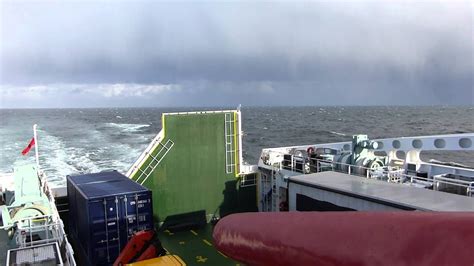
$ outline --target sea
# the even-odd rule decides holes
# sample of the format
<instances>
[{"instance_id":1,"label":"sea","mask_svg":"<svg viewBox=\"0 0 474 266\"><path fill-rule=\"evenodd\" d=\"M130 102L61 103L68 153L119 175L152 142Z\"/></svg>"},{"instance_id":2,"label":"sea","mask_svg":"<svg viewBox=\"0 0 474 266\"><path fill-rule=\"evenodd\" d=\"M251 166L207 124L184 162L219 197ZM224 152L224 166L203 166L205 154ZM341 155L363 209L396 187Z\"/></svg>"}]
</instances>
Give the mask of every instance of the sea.
<instances>
[{"instance_id":1,"label":"sea","mask_svg":"<svg viewBox=\"0 0 474 266\"><path fill-rule=\"evenodd\" d=\"M38 125L38 145L41 168L45 171L52 184L60 186L64 185L66 176L72 174L88 173L114 169L125 173L161 128L161 113L168 112L229 109L228 108L114 108L82 109L0 109L0 173L11 172L15 166L34 161L34 150L22 157L21 151L26 147L33 136L33 123ZM346 141L350 141L353 134L367 134L371 138L381 138L474 132L474 106L453 107L449 106L410 107L404 106L350 107L344 106L334 107L315 106L311 107L242 107L243 144L243 159L250 164L256 164L263 148ZM434 159L474 166L474 152L459 151L461 152L422 152L421 156L423 160Z\"/></svg>"}]
</instances>

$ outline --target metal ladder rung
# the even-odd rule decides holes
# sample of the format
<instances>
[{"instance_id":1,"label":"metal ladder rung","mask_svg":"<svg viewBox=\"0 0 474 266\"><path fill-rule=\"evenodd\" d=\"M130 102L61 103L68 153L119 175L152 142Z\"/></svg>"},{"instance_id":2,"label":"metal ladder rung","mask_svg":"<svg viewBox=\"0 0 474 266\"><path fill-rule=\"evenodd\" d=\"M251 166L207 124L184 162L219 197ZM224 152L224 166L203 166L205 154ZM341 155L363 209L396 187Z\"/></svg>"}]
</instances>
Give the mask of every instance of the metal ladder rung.
<instances>
[{"instance_id":1,"label":"metal ladder rung","mask_svg":"<svg viewBox=\"0 0 474 266\"><path fill-rule=\"evenodd\" d=\"M139 171L143 174L145 174L146 168L145 171L140 169L139 167L138 170ZM140 174L140 176L141 176L141 175Z\"/></svg>"},{"instance_id":2,"label":"metal ladder rung","mask_svg":"<svg viewBox=\"0 0 474 266\"><path fill-rule=\"evenodd\" d=\"M149 154L150 158L151 156L153 160L152 159L152 163L154 161L158 162L160 160L158 159L157 158L159 154L160 154L162 150L160 150L156 155L156 157L151 154ZM168 151L169 151L169 149L165 149Z\"/></svg>"},{"instance_id":3,"label":"metal ladder rung","mask_svg":"<svg viewBox=\"0 0 474 266\"><path fill-rule=\"evenodd\" d=\"M168 148L166 145L168 142L164 144L163 145L160 141L159 145L160 145L164 148L169 150L169 146Z\"/></svg>"},{"instance_id":4,"label":"metal ladder rung","mask_svg":"<svg viewBox=\"0 0 474 266\"><path fill-rule=\"evenodd\" d=\"M174 142L170 140L168 140L163 146L162 144L163 148L159 151L158 151L157 155L162 153L161 152L164 150L166 150L164 154L162 155L160 159L153 157L154 159L152 162L157 162L152 166L151 162L148 166L147 167L147 168L151 167L151 170L140 183L141 184L143 184L153 172L156 168L161 162L165 157L169 151L174 145ZM170 146L168 148L168 144L169 142ZM137 179L137 183L138 181L140 179Z\"/></svg>"},{"instance_id":5,"label":"metal ladder rung","mask_svg":"<svg viewBox=\"0 0 474 266\"><path fill-rule=\"evenodd\" d=\"M147 175L151 173L149 173L147 174L146 171L148 168L148 167L144 170L138 169L141 173L137 179L136 178L136 182L140 182L139 181L144 175L146 176Z\"/></svg>"},{"instance_id":6,"label":"metal ladder rung","mask_svg":"<svg viewBox=\"0 0 474 266\"><path fill-rule=\"evenodd\" d=\"M136 178L136 182L138 182L143 178L141 177L145 176L144 180L140 183L142 184L145 182L148 177L152 174L154 170L159 164L166 155L170 149L171 149L174 144L175 143L170 140L168 138L168 140L165 144L159 143L160 144L162 148L157 152L155 156L151 153L147 153L147 155L151 157L152 159L150 163L143 170L139 168L138 169L141 173L137 179ZM161 158L159 160L158 158L161 154ZM168 143L170 143L170 145L168 148ZM165 150L164 154L161 153Z\"/></svg>"},{"instance_id":7,"label":"metal ladder rung","mask_svg":"<svg viewBox=\"0 0 474 266\"><path fill-rule=\"evenodd\" d=\"M236 165L234 155L236 151L234 147L235 143L235 138L236 134L234 134L234 128L236 123L235 118L232 113L225 113L225 130L224 134L225 142L224 140L225 146L225 153L226 173L229 174L234 172L235 170Z\"/></svg>"},{"instance_id":8,"label":"metal ladder rung","mask_svg":"<svg viewBox=\"0 0 474 266\"><path fill-rule=\"evenodd\" d=\"M150 173L146 173L149 168L148 166L143 170L140 169L140 171L143 172L141 173L146 175Z\"/></svg>"}]
</instances>

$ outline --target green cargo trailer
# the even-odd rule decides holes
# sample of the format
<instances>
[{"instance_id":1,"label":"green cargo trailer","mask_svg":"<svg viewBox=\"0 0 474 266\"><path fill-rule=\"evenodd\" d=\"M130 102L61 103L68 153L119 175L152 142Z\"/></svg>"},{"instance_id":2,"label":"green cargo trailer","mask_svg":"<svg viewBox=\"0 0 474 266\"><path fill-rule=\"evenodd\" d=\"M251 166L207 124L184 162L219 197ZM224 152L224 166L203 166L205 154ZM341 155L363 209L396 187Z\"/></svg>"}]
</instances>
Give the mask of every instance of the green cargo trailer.
<instances>
[{"instance_id":1,"label":"green cargo trailer","mask_svg":"<svg viewBox=\"0 0 474 266\"><path fill-rule=\"evenodd\" d=\"M131 168L127 174L130 178L152 190L155 221L161 223L168 219L175 217L186 220L194 214L205 214L207 222L214 217L221 217L230 213L246 211L257 211L256 186L241 186L241 181L248 173L241 172L241 146L240 111L236 110L224 111L191 112L181 113L166 113L162 115L162 129L145 151Z\"/></svg>"}]
</instances>

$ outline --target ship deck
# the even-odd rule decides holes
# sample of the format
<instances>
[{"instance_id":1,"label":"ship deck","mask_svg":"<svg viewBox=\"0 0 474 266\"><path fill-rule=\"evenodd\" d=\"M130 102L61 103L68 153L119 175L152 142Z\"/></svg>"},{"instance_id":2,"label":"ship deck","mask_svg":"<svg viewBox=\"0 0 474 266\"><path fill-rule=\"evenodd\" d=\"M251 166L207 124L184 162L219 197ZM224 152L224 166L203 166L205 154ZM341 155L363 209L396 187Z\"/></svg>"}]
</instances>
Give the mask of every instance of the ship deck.
<instances>
[{"instance_id":1,"label":"ship deck","mask_svg":"<svg viewBox=\"0 0 474 266\"><path fill-rule=\"evenodd\" d=\"M178 255L187 265L238 265L240 264L232 260L214 248L212 234L212 224L207 224L206 226L198 229L185 230L177 232L166 230L159 233L159 238L164 248L170 253L174 255Z\"/></svg>"}]
</instances>

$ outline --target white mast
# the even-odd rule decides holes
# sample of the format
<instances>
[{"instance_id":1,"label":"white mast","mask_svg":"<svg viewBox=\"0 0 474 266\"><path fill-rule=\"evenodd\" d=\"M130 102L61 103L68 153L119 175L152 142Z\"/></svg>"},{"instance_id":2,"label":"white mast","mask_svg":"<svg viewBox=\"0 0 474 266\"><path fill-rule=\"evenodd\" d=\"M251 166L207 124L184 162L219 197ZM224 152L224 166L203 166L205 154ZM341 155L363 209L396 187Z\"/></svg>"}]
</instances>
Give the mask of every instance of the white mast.
<instances>
[{"instance_id":1,"label":"white mast","mask_svg":"<svg viewBox=\"0 0 474 266\"><path fill-rule=\"evenodd\" d=\"M40 170L39 165L39 159L38 146L37 133L36 128L37 130L37 126L35 123L33 126L34 136L34 140L35 146L34 144L35 152L35 156L36 160L37 170L38 171Z\"/></svg>"}]
</instances>

